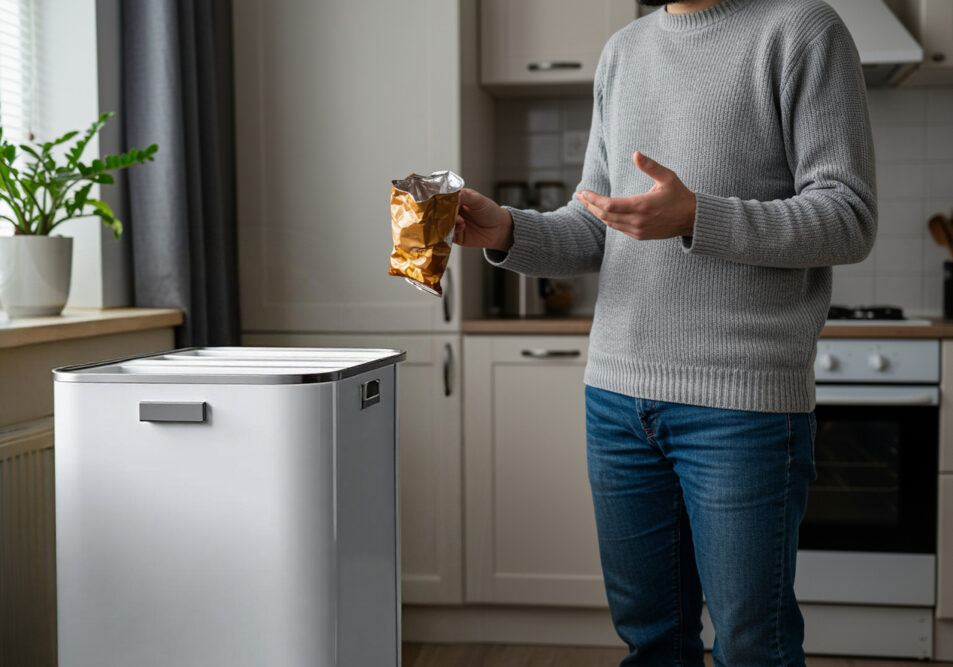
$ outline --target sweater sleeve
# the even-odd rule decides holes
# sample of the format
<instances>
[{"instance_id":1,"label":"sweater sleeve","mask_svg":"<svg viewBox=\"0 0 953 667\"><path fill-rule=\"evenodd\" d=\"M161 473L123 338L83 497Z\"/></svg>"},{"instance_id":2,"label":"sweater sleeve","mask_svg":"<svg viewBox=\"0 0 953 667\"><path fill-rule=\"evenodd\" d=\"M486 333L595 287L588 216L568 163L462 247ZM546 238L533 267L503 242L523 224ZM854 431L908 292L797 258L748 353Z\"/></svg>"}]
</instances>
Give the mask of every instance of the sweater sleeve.
<instances>
[{"instance_id":1,"label":"sweater sleeve","mask_svg":"<svg viewBox=\"0 0 953 667\"><path fill-rule=\"evenodd\" d=\"M854 44L843 23L837 19L810 41L785 74L780 91L780 108L786 153L794 182L795 195L785 200L758 201L696 193L697 204L693 237L682 237L685 252L716 257L741 263L782 268L803 268L854 263L865 259L873 246L877 219L873 149L862 72Z\"/></svg>"},{"instance_id":2,"label":"sweater sleeve","mask_svg":"<svg viewBox=\"0 0 953 667\"><path fill-rule=\"evenodd\" d=\"M520 210L507 207L512 216L514 242L509 251L484 250L485 258L493 265L531 276L560 277L600 271L602 261L606 232L605 224L592 215L574 196L568 204L555 211L543 213L531 210ZM605 51L595 75L593 114L582 177L576 191L584 189L602 193L610 191L608 164L602 124L604 67Z\"/></svg>"}]
</instances>

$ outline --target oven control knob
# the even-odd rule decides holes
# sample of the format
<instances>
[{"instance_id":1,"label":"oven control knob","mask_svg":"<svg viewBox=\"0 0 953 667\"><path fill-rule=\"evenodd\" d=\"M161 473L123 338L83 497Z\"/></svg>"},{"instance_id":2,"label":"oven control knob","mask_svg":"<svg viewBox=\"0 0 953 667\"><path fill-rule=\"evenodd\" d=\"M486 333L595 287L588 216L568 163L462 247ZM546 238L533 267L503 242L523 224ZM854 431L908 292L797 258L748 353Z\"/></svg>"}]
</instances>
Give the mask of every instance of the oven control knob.
<instances>
[{"instance_id":1,"label":"oven control knob","mask_svg":"<svg viewBox=\"0 0 953 667\"><path fill-rule=\"evenodd\" d=\"M881 353L872 353L868 359L868 364L871 369L878 372L884 371L887 366L887 359Z\"/></svg>"},{"instance_id":2,"label":"oven control knob","mask_svg":"<svg viewBox=\"0 0 953 667\"><path fill-rule=\"evenodd\" d=\"M818 365L821 370L826 371L833 371L837 366L837 358L827 352L818 356Z\"/></svg>"}]
</instances>

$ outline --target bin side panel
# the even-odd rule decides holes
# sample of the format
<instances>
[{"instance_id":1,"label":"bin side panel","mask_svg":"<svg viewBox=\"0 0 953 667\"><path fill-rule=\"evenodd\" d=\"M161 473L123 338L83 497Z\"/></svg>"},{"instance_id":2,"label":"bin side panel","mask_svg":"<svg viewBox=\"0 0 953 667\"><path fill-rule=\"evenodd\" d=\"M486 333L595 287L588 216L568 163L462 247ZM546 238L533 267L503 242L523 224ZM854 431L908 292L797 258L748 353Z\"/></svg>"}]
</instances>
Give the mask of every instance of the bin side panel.
<instances>
[{"instance_id":1,"label":"bin side panel","mask_svg":"<svg viewBox=\"0 0 953 667\"><path fill-rule=\"evenodd\" d=\"M338 579L339 593L338 664L342 667L361 667L367 665L396 667L400 650L398 626L400 605L398 583L397 489L396 368L392 365L342 381L336 385L338 518L339 568ZM366 399L365 383L379 381L380 400L371 404Z\"/></svg>"}]
</instances>

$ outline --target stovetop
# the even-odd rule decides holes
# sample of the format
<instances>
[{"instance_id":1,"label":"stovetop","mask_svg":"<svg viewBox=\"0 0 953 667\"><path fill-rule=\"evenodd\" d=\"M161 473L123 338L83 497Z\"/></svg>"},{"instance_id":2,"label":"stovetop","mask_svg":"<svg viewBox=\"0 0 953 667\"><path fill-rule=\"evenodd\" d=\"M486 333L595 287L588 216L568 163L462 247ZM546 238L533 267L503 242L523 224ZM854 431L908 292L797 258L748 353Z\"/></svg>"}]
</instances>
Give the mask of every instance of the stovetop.
<instances>
[{"instance_id":1,"label":"stovetop","mask_svg":"<svg viewBox=\"0 0 953 667\"><path fill-rule=\"evenodd\" d=\"M931 324L930 320L920 319L909 319L904 316L902 308L886 305L862 306L852 306L830 305L827 321L827 325L851 325L855 324L870 325L913 326L926 326Z\"/></svg>"}]
</instances>

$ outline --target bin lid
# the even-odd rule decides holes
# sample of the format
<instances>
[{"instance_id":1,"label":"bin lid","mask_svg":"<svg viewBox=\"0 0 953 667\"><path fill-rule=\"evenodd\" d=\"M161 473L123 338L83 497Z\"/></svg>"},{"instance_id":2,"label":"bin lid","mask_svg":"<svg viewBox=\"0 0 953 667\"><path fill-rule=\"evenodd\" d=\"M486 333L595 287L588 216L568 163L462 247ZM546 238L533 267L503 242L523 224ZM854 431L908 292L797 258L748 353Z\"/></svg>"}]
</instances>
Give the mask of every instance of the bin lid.
<instances>
[{"instance_id":1,"label":"bin lid","mask_svg":"<svg viewBox=\"0 0 953 667\"><path fill-rule=\"evenodd\" d=\"M303 384L332 382L406 360L406 352L394 349L336 348L195 347L59 368L53 370L54 382L98 382L198 384Z\"/></svg>"}]
</instances>

